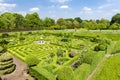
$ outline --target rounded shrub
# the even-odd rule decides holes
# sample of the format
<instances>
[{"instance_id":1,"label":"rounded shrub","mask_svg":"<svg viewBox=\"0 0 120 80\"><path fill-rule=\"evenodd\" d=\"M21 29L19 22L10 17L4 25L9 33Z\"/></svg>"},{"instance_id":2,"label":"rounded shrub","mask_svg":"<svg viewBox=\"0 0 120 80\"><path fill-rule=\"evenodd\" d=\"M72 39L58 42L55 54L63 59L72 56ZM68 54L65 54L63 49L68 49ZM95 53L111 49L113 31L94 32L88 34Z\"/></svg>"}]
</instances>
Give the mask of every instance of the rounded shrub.
<instances>
[{"instance_id":1,"label":"rounded shrub","mask_svg":"<svg viewBox=\"0 0 120 80\"><path fill-rule=\"evenodd\" d=\"M36 56L30 55L32 56L27 56L25 62L30 66L36 66L39 62L38 58L34 57Z\"/></svg>"},{"instance_id":2,"label":"rounded shrub","mask_svg":"<svg viewBox=\"0 0 120 80\"><path fill-rule=\"evenodd\" d=\"M56 71L57 76L57 80L74 80L74 73L72 68L70 67L65 66L60 68L59 68L57 72Z\"/></svg>"},{"instance_id":3,"label":"rounded shrub","mask_svg":"<svg viewBox=\"0 0 120 80\"><path fill-rule=\"evenodd\" d=\"M105 44L97 44L99 45L95 46L94 51L103 51L107 49L107 45Z\"/></svg>"}]
</instances>

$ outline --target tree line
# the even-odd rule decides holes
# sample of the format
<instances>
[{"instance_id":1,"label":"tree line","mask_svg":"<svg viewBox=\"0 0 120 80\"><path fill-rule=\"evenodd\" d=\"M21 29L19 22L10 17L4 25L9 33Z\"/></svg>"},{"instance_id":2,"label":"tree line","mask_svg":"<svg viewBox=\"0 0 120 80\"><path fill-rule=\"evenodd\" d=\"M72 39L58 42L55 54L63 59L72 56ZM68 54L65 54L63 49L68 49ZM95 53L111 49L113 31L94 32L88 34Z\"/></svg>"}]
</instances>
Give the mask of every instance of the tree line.
<instances>
[{"instance_id":1,"label":"tree line","mask_svg":"<svg viewBox=\"0 0 120 80\"><path fill-rule=\"evenodd\" d=\"M37 29L41 30L43 29L54 30L69 29L79 29L83 28L81 29L96 30L103 30L110 29L115 30L120 29L120 13L118 13L112 17L111 21L107 20L108 19L103 18L99 20L83 20L79 17L71 18L63 19L65 18L60 18L55 21L54 19L47 17L45 19L41 19L38 14L38 13L35 12L30 14L27 14L24 16L20 14L16 13L4 12L6 13L1 14L0 17L0 30L15 30L24 29L22 30L27 29L25 30L30 29Z\"/></svg>"}]
</instances>

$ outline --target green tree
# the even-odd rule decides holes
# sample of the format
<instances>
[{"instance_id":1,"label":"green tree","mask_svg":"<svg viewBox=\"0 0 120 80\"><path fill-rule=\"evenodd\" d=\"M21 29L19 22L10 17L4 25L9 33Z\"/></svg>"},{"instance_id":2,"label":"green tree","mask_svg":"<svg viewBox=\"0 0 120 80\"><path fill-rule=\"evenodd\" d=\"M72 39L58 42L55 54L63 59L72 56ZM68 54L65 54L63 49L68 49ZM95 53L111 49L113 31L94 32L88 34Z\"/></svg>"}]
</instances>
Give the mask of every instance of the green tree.
<instances>
[{"instance_id":1,"label":"green tree","mask_svg":"<svg viewBox=\"0 0 120 80\"><path fill-rule=\"evenodd\" d=\"M80 23L82 23L82 19L80 17L77 17L73 19L77 21Z\"/></svg>"},{"instance_id":2,"label":"green tree","mask_svg":"<svg viewBox=\"0 0 120 80\"><path fill-rule=\"evenodd\" d=\"M6 12L1 15L2 19L3 20L5 25L4 26L5 29L14 29L15 27L15 18L12 13Z\"/></svg>"},{"instance_id":3,"label":"green tree","mask_svg":"<svg viewBox=\"0 0 120 80\"><path fill-rule=\"evenodd\" d=\"M73 29L74 28L73 25L73 21L75 21L71 18L67 18L69 19L65 19L65 24L68 30L69 29Z\"/></svg>"},{"instance_id":4,"label":"green tree","mask_svg":"<svg viewBox=\"0 0 120 80\"><path fill-rule=\"evenodd\" d=\"M110 21L106 19L102 18L99 22L101 24L101 28L99 29L105 29L109 27L110 23Z\"/></svg>"},{"instance_id":5,"label":"green tree","mask_svg":"<svg viewBox=\"0 0 120 80\"><path fill-rule=\"evenodd\" d=\"M50 18L46 17L44 21L44 25L45 27L49 27L55 25L55 20Z\"/></svg>"},{"instance_id":6,"label":"green tree","mask_svg":"<svg viewBox=\"0 0 120 80\"><path fill-rule=\"evenodd\" d=\"M27 14L25 17L26 22L25 26L27 27L34 28L39 28L40 24L40 20L41 21L38 14L35 12L31 14Z\"/></svg>"},{"instance_id":7,"label":"green tree","mask_svg":"<svg viewBox=\"0 0 120 80\"><path fill-rule=\"evenodd\" d=\"M23 16L22 15L17 13L13 13L14 18L15 16L15 22L14 20L15 24L15 27L18 28L24 28L24 24L25 20Z\"/></svg>"},{"instance_id":8,"label":"green tree","mask_svg":"<svg viewBox=\"0 0 120 80\"><path fill-rule=\"evenodd\" d=\"M59 18L57 21L57 25L61 26L64 25L65 25L65 20L63 18Z\"/></svg>"},{"instance_id":9,"label":"green tree","mask_svg":"<svg viewBox=\"0 0 120 80\"><path fill-rule=\"evenodd\" d=\"M110 24L113 25L111 24L116 23L120 24L120 13L117 14L113 16L111 21Z\"/></svg>"},{"instance_id":10,"label":"green tree","mask_svg":"<svg viewBox=\"0 0 120 80\"><path fill-rule=\"evenodd\" d=\"M79 28L80 26L79 22L76 20L74 20L73 23L74 28Z\"/></svg>"},{"instance_id":11,"label":"green tree","mask_svg":"<svg viewBox=\"0 0 120 80\"><path fill-rule=\"evenodd\" d=\"M120 28L120 24L116 23L112 23L114 24L110 25L109 29L111 29L116 30Z\"/></svg>"}]
</instances>

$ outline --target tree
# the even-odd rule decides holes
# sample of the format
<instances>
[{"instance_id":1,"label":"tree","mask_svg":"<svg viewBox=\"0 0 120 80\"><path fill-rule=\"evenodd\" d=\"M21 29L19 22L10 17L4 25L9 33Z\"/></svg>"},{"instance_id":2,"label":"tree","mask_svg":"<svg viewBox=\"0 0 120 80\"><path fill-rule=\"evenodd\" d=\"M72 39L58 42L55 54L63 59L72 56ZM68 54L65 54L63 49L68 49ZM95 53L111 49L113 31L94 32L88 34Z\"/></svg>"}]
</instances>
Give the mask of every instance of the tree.
<instances>
[{"instance_id":1,"label":"tree","mask_svg":"<svg viewBox=\"0 0 120 80\"><path fill-rule=\"evenodd\" d=\"M109 29L111 29L116 30L120 28L120 24L116 23L112 23L114 24L110 25Z\"/></svg>"},{"instance_id":2,"label":"tree","mask_svg":"<svg viewBox=\"0 0 120 80\"><path fill-rule=\"evenodd\" d=\"M44 21L44 25L45 27L49 27L55 25L55 20L50 18L46 17Z\"/></svg>"},{"instance_id":3,"label":"tree","mask_svg":"<svg viewBox=\"0 0 120 80\"><path fill-rule=\"evenodd\" d=\"M67 18L69 19L65 19L65 24L68 30L69 29L73 29L74 28L73 25L73 21L75 21L71 18Z\"/></svg>"},{"instance_id":4,"label":"tree","mask_svg":"<svg viewBox=\"0 0 120 80\"><path fill-rule=\"evenodd\" d=\"M117 14L113 16L111 21L110 24L113 25L111 24L116 23L120 24L120 13Z\"/></svg>"},{"instance_id":5,"label":"tree","mask_svg":"<svg viewBox=\"0 0 120 80\"><path fill-rule=\"evenodd\" d=\"M77 21L80 23L82 23L82 19L80 17L77 17L73 19Z\"/></svg>"},{"instance_id":6,"label":"tree","mask_svg":"<svg viewBox=\"0 0 120 80\"><path fill-rule=\"evenodd\" d=\"M5 29L5 25L4 27L5 24L1 16L0 17L0 29Z\"/></svg>"},{"instance_id":7,"label":"tree","mask_svg":"<svg viewBox=\"0 0 120 80\"><path fill-rule=\"evenodd\" d=\"M79 28L80 26L79 22L75 20L74 19L73 24L74 28Z\"/></svg>"},{"instance_id":8,"label":"tree","mask_svg":"<svg viewBox=\"0 0 120 80\"><path fill-rule=\"evenodd\" d=\"M57 21L57 24L60 26L65 25L65 20L63 18L59 18Z\"/></svg>"},{"instance_id":9,"label":"tree","mask_svg":"<svg viewBox=\"0 0 120 80\"><path fill-rule=\"evenodd\" d=\"M34 28L38 28L40 25L40 21L41 21L38 14L35 12L36 13L28 14L25 16L26 23L25 26L27 27Z\"/></svg>"},{"instance_id":10,"label":"tree","mask_svg":"<svg viewBox=\"0 0 120 80\"><path fill-rule=\"evenodd\" d=\"M15 27L15 18L12 13L6 12L1 15L2 19L4 22L4 28L7 29L14 29Z\"/></svg>"},{"instance_id":11,"label":"tree","mask_svg":"<svg viewBox=\"0 0 120 80\"><path fill-rule=\"evenodd\" d=\"M22 15L17 13L13 13L13 15L15 18L15 27L18 28L24 28L24 24L25 20L23 16Z\"/></svg>"},{"instance_id":12,"label":"tree","mask_svg":"<svg viewBox=\"0 0 120 80\"><path fill-rule=\"evenodd\" d=\"M108 27L110 24L109 20L103 18L98 22L101 24L101 28L99 29L104 29L108 28Z\"/></svg>"}]
</instances>

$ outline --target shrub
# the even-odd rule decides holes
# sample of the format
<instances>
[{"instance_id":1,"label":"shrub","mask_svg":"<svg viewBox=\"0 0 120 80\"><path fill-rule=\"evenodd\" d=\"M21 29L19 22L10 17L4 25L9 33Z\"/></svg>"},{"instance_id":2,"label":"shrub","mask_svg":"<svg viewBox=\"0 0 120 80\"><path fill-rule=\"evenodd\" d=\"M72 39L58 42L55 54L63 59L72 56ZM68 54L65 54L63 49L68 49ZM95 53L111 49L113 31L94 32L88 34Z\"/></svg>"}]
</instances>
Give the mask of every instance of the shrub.
<instances>
[{"instance_id":1,"label":"shrub","mask_svg":"<svg viewBox=\"0 0 120 80\"><path fill-rule=\"evenodd\" d=\"M60 40L63 42L69 42L71 40L69 38L65 37Z\"/></svg>"},{"instance_id":2,"label":"shrub","mask_svg":"<svg viewBox=\"0 0 120 80\"><path fill-rule=\"evenodd\" d=\"M70 55L69 53L69 57L73 58L75 56L78 54L76 50L71 50Z\"/></svg>"},{"instance_id":3,"label":"shrub","mask_svg":"<svg viewBox=\"0 0 120 80\"><path fill-rule=\"evenodd\" d=\"M94 38L90 38L90 41L93 42L98 42L102 41L98 38L92 37Z\"/></svg>"},{"instance_id":4,"label":"shrub","mask_svg":"<svg viewBox=\"0 0 120 80\"><path fill-rule=\"evenodd\" d=\"M57 72L56 71L57 76L57 80L74 80L74 73L71 67L65 67L67 66L59 68Z\"/></svg>"},{"instance_id":5,"label":"shrub","mask_svg":"<svg viewBox=\"0 0 120 80\"><path fill-rule=\"evenodd\" d=\"M86 80L87 77L90 73L90 65L88 64L83 64L77 68L74 73L75 76L73 80Z\"/></svg>"},{"instance_id":6,"label":"shrub","mask_svg":"<svg viewBox=\"0 0 120 80\"><path fill-rule=\"evenodd\" d=\"M9 42L7 40L3 39L1 40L0 41L0 45L7 45Z\"/></svg>"},{"instance_id":7,"label":"shrub","mask_svg":"<svg viewBox=\"0 0 120 80\"><path fill-rule=\"evenodd\" d=\"M64 51L62 49L58 49L57 52L57 56L59 57L63 57L63 55Z\"/></svg>"},{"instance_id":8,"label":"shrub","mask_svg":"<svg viewBox=\"0 0 120 80\"><path fill-rule=\"evenodd\" d=\"M2 38L5 38L9 37L9 34L5 33L3 33L2 36Z\"/></svg>"},{"instance_id":9,"label":"shrub","mask_svg":"<svg viewBox=\"0 0 120 80\"><path fill-rule=\"evenodd\" d=\"M80 63L84 63L91 64L93 59L94 53L94 52L90 50L86 52L82 52L79 60L80 60Z\"/></svg>"},{"instance_id":10,"label":"shrub","mask_svg":"<svg viewBox=\"0 0 120 80\"><path fill-rule=\"evenodd\" d=\"M35 56L31 55L29 55L28 57L27 55L25 62L30 66L36 66L39 62L39 61Z\"/></svg>"},{"instance_id":11,"label":"shrub","mask_svg":"<svg viewBox=\"0 0 120 80\"><path fill-rule=\"evenodd\" d=\"M24 37L20 37L19 40L22 41L26 39Z\"/></svg>"},{"instance_id":12,"label":"shrub","mask_svg":"<svg viewBox=\"0 0 120 80\"><path fill-rule=\"evenodd\" d=\"M35 66L37 67L31 67L29 70L30 75L34 76L37 80L56 80L55 76L51 73L49 72L45 69L41 67Z\"/></svg>"},{"instance_id":13,"label":"shrub","mask_svg":"<svg viewBox=\"0 0 120 80\"><path fill-rule=\"evenodd\" d=\"M102 43L98 44L99 45L95 46L94 51L103 51L107 49L107 45L105 44L100 44Z\"/></svg>"}]
</instances>

